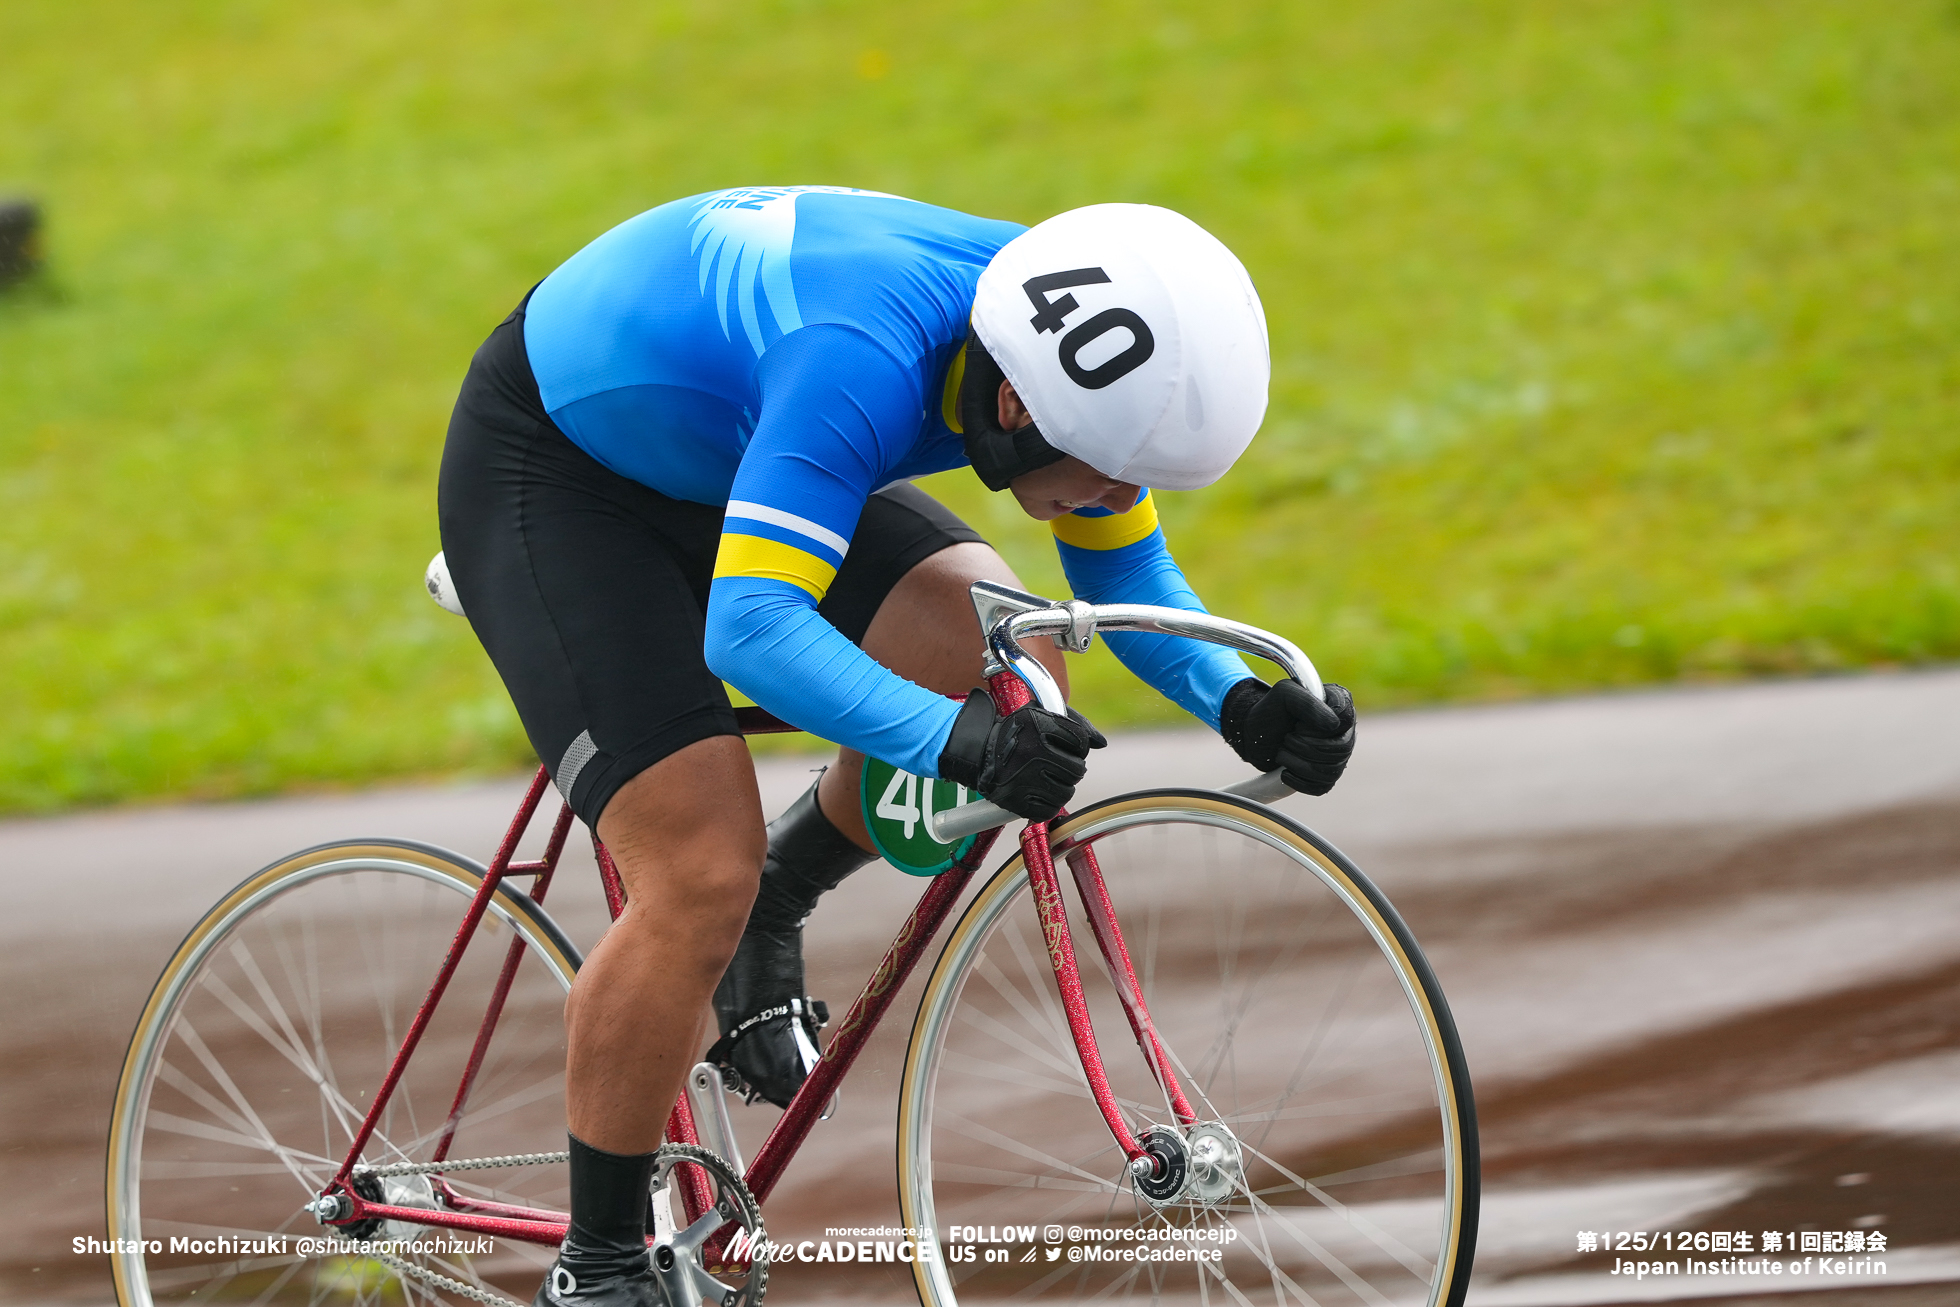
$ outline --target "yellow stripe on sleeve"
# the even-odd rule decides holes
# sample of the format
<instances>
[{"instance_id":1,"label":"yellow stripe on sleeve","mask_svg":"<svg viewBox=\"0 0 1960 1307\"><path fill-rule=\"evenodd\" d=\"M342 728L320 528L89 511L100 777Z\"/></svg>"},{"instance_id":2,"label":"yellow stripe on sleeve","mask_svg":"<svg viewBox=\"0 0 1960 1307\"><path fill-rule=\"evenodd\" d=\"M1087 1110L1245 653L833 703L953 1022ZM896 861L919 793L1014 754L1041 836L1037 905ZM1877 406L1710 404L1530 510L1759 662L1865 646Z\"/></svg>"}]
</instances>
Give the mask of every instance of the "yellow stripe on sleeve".
<instances>
[{"instance_id":1,"label":"yellow stripe on sleeve","mask_svg":"<svg viewBox=\"0 0 1960 1307\"><path fill-rule=\"evenodd\" d=\"M964 433L958 410L958 394L964 375L966 360L966 346L962 345L950 364L942 395L942 416L947 427L955 433Z\"/></svg>"},{"instance_id":2,"label":"yellow stripe on sleeve","mask_svg":"<svg viewBox=\"0 0 1960 1307\"><path fill-rule=\"evenodd\" d=\"M1123 514L1097 517L1084 517L1071 513L1053 519L1050 524L1055 536L1065 543L1081 548L1102 551L1120 549L1145 538L1158 528L1158 518L1153 496L1146 493L1135 507Z\"/></svg>"},{"instance_id":3,"label":"yellow stripe on sleeve","mask_svg":"<svg viewBox=\"0 0 1960 1307\"><path fill-rule=\"evenodd\" d=\"M713 578L744 577L776 580L794 585L821 601L838 570L825 559L789 545L761 537L735 533L722 535L713 572Z\"/></svg>"}]
</instances>

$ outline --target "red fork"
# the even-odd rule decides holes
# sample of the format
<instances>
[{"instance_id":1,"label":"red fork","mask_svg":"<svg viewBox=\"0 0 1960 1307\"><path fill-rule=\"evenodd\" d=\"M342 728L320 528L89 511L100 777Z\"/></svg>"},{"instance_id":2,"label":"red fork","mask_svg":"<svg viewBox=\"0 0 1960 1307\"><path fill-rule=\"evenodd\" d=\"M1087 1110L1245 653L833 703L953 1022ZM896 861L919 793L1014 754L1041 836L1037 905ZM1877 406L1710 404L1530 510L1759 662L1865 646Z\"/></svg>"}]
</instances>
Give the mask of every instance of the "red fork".
<instances>
[{"instance_id":1,"label":"red fork","mask_svg":"<svg viewBox=\"0 0 1960 1307\"><path fill-rule=\"evenodd\" d=\"M1076 959L1066 911L1050 847L1047 823L1029 823L1020 838L1030 885L1069 1028L1093 1098L1115 1141L1133 1164L1148 1155L1123 1118L1098 1047ZM1139 1047L1181 1121L1189 1125L1196 1119L1157 1037L1093 852L1086 847L1065 851L1099 947L1110 970ZM989 677L989 688L1001 713L1012 712L1032 701L1031 692L1015 673L1005 670Z\"/></svg>"}]
</instances>

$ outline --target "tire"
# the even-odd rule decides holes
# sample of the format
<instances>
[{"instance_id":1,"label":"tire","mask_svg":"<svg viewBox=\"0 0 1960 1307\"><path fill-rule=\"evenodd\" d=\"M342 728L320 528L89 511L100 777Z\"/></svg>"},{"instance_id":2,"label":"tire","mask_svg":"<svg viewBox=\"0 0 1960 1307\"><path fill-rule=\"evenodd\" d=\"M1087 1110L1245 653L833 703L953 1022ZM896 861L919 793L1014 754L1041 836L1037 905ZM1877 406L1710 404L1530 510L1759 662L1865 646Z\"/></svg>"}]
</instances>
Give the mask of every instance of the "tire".
<instances>
[{"instance_id":1,"label":"tire","mask_svg":"<svg viewBox=\"0 0 1960 1307\"><path fill-rule=\"evenodd\" d=\"M117 1093L108 1145L107 1212L111 1239L131 1241L111 1258L122 1307L231 1300L264 1304L468 1301L360 1254L302 1252L298 1240L340 1236L305 1211L340 1163L485 873L480 864L419 844L367 841L316 847L268 867L236 887L194 928L164 968L132 1036ZM527 945L449 1153L452 1159L563 1151L564 999L581 958L537 904L501 885L363 1155L369 1164L430 1160L514 931ZM399 1251L398 1256L444 1277L530 1300L556 1250L495 1238L486 1250ZM448 1182L465 1196L562 1211L568 1198L563 1164L458 1171ZM433 1203L427 1177L374 1180L396 1204ZM384 1224L371 1238L474 1242L475 1234Z\"/></svg>"},{"instance_id":2,"label":"tire","mask_svg":"<svg viewBox=\"0 0 1960 1307\"><path fill-rule=\"evenodd\" d=\"M1474 1102L1459 1040L1435 977L1394 908L1351 862L1313 832L1260 804L1209 791L1156 790L1115 798L1073 815L1050 835L1055 846L1095 849L1153 1020L1200 1122L1223 1122L1244 1164L1212 1173L1210 1201L1186 1194L1159 1208L1138 1193L1091 1098L1067 1026L1019 853L982 888L958 922L925 986L900 1085L898 1157L903 1224L935 1235L942 1256L913 1268L921 1301L931 1307L1013 1297L1374 1307L1389 1303L1459 1307L1467 1287L1477 1227L1479 1184ZM1073 888L1064 888L1085 989L1112 1087L1137 1131L1175 1121L1132 1036ZM1109 1260L1116 1256L1182 1254L1183 1260Z\"/></svg>"}]
</instances>

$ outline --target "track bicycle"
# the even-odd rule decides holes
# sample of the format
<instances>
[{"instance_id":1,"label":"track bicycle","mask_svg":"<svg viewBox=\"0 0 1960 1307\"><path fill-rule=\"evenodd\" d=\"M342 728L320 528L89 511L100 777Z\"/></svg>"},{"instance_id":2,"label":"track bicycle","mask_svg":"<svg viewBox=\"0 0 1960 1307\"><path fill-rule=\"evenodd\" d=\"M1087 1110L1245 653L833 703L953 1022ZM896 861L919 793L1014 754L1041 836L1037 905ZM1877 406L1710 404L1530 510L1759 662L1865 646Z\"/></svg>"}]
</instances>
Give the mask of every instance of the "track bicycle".
<instances>
[{"instance_id":1,"label":"track bicycle","mask_svg":"<svg viewBox=\"0 0 1960 1307\"><path fill-rule=\"evenodd\" d=\"M1475 1113L1465 1060L1441 988L1409 931L1382 893L1326 839L1262 802L1288 792L1275 773L1223 790L1148 788L1023 827L1018 846L955 913L1011 815L928 778L874 779L867 763L866 812L943 855L921 897L757 1155L743 1166L729 1126L723 1072L703 1061L671 1110L650 1210L649 1251L672 1302L754 1307L766 1292L770 1245L760 1210L893 1000L948 920L954 925L925 979L898 1090L898 1191L914 1287L928 1307L1014 1298L1460 1306L1468 1284L1480 1199ZM136 1025L117 1092L108 1147L107 1210L122 1307L191 1302L413 1304L528 1301L566 1230L563 1003L581 956L543 906L575 820L561 804L538 859L514 857L550 782L540 768L489 865L426 844L374 839L308 848L249 877L206 914L169 961ZM1101 629L1210 640L1273 661L1319 694L1312 663L1282 638L1200 612L1043 599L984 582L973 587L996 702L1063 707L1058 687L1022 645L1043 636L1080 653ZM974 1227L1025 1232L1008 1260L975 1250ZM599 875L614 917L625 903L617 868L594 835ZM742 708L745 734L795 729L756 708Z\"/></svg>"}]
</instances>

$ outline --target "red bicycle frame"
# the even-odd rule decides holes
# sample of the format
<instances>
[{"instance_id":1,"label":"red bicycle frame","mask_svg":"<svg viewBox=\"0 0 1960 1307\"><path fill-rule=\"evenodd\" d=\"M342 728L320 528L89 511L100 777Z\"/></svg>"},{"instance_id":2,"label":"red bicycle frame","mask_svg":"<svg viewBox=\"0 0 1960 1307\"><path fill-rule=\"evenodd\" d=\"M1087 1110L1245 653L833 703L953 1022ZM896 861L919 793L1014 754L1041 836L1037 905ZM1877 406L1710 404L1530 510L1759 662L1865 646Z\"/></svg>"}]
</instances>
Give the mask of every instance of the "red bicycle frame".
<instances>
[{"instance_id":1,"label":"red bicycle frame","mask_svg":"<svg viewBox=\"0 0 1960 1307\"><path fill-rule=\"evenodd\" d=\"M541 904L563 853L574 813L562 804L540 859L512 861L551 781L542 766L533 779L355 1136L323 1195L340 1198L340 1213L329 1223L345 1225L377 1219L466 1231L554 1246L563 1241L569 1219L566 1213L486 1201L458 1193L439 1176L432 1177L439 1208L414 1208L369 1200L353 1187L361 1156L498 888L511 876L535 875L528 897ZM745 1181L759 1203L766 1199L995 842L999 829L982 833L956 865L932 880L746 1172ZM1095 1102L1116 1141L1133 1164L1148 1155L1121 1115L1093 1032L1045 823L1030 823L1021 834L1021 846L1068 1024ZM1197 1120L1157 1036L1092 848L1082 844L1061 849L1140 1051L1182 1124ZM446 1160L526 945L521 935L511 943L489 1000L432 1161ZM593 846L610 915L617 919L627 899L616 865L595 833ZM685 1221L696 1220L713 1201L705 1178L695 1168L682 1168ZM1011 671L989 677L989 688L1004 712L1029 702L1029 690ZM670 1113L665 1136L672 1142L699 1143L687 1096L682 1093ZM738 722L744 734L780 733L796 729L758 708L738 708Z\"/></svg>"}]
</instances>

